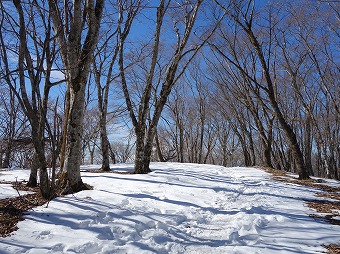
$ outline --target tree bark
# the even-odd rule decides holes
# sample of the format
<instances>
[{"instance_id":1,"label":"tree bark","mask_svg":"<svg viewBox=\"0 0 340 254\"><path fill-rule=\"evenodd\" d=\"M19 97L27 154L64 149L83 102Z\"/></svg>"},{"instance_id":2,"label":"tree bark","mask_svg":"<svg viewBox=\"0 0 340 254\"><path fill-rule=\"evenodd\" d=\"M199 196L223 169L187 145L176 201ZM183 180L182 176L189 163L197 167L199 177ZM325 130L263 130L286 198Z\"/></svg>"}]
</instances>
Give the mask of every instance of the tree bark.
<instances>
[{"instance_id":1,"label":"tree bark","mask_svg":"<svg viewBox=\"0 0 340 254\"><path fill-rule=\"evenodd\" d=\"M85 104L85 90L95 47L97 43L104 4L105 0L89 1L84 6L83 1L77 0L73 2L72 8L68 5L68 1L64 2L65 17L61 17L60 7L58 6L58 2L52 0L48 0L51 18L56 36L56 40L59 46L62 61L66 71L67 83L69 90L70 101L68 115L66 131L66 156L63 171L59 179L64 193L69 193L79 191L85 187L82 181L80 173L80 166L82 158L82 145L83 123ZM69 13L69 8L72 9L72 13ZM82 33L86 30L86 34Z\"/></svg>"},{"instance_id":2,"label":"tree bark","mask_svg":"<svg viewBox=\"0 0 340 254\"><path fill-rule=\"evenodd\" d=\"M156 148L158 157L160 162L165 162L166 160L165 161L163 154L162 156L162 151L160 145L158 134L158 132L156 132L155 138L156 144Z\"/></svg>"},{"instance_id":3,"label":"tree bark","mask_svg":"<svg viewBox=\"0 0 340 254\"><path fill-rule=\"evenodd\" d=\"M40 167L38 155L35 152L32 159L31 169L28 184L27 182L27 186L32 187L37 187L37 175L39 167Z\"/></svg>"},{"instance_id":4,"label":"tree bark","mask_svg":"<svg viewBox=\"0 0 340 254\"><path fill-rule=\"evenodd\" d=\"M70 107L68 123L67 132L67 140L66 157L64 165L64 171L66 174L68 183L71 190L65 191L67 192L69 191L76 192L83 189L84 185L82 181L80 173L80 169L82 154L82 147L83 125L83 121L85 102L85 97L86 77L78 77L70 82L70 88L71 86L70 95Z\"/></svg>"}]
</instances>

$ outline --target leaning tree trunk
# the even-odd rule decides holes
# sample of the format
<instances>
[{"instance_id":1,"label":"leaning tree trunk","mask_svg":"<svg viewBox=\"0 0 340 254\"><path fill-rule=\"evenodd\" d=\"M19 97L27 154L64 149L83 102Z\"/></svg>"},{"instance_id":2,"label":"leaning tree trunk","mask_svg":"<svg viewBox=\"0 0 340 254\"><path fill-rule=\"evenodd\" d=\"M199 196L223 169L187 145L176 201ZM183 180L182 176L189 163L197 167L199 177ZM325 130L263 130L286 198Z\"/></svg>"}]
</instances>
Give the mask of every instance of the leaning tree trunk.
<instances>
[{"instance_id":1,"label":"leaning tree trunk","mask_svg":"<svg viewBox=\"0 0 340 254\"><path fill-rule=\"evenodd\" d=\"M165 162L167 160L165 160L163 155L162 152L160 142L159 143L158 131L156 131L155 139L156 145L156 149L159 161L161 162Z\"/></svg>"},{"instance_id":2,"label":"leaning tree trunk","mask_svg":"<svg viewBox=\"0 0 340 254\"><path fill-rule=\"evenodd\" d=\"M263 53L260 44L251 29L251 24L246 28L244 27L245 31L246 31L260 61L267 85L266 93L268 94L269 99L270 103L274 110L274 114L281 126L284 132L286 137L294 159L299 176L299 179L309 179L308 171L305 165L304 158L303 154L301 150L295 133L291 126L287 122L282 113L277 102L274 89L274 85L270 75L270 72L268 67Z\"/></svg>"}]
</instances>

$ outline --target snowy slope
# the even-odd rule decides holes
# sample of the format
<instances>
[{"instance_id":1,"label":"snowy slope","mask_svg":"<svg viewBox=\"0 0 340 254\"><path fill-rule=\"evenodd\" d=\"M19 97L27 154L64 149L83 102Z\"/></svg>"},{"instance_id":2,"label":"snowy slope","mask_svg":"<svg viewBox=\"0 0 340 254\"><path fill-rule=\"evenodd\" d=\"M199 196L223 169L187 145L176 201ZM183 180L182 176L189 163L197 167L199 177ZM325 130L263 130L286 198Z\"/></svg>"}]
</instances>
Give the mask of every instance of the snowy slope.
<instances>
[{"instance_id":1,"label":"snowy slope","mask_svg":"<svg viewBox=\"0 0 340 254\"><path fill-rule=\"evenodd\" d=\"M83 181L94 186L94 190L82 192L53 200L48 206L38 207L28 215L26 220L19 223L19 230L9 237L0 239L0 253L132 253L269 253L320 253L325 250L320 244L340 243L340 231L338 227L309 217L308 214L312 212L301 199L314 199L315 190L297 185L290 185L271 180L269 174L255 168L225 168L220 166L172 163L152 163L153 172L147 175L105 174L82 172ZM134 165L123 164L112 166L117 170L130 171ZM0 177L8 180L20 171L4 171Z\"/></svg>"}]
</instances>

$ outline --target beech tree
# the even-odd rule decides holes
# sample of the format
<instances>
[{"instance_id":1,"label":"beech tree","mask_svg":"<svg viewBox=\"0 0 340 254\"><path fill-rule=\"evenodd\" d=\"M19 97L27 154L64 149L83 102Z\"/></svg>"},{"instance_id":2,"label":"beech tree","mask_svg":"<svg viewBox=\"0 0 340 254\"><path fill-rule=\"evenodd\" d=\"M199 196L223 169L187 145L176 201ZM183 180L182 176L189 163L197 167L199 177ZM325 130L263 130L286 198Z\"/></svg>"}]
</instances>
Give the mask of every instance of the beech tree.
<instances>
[{"instance_id":1,"label":"beech tree","mask_svg":"<svg viewBox=\"0 0 340 254\"><path fill-rule=\"evenodd\" d=\"M96 0L84 1L80 0L59 2L52 0L48 0L50 15L53 22L53 28L58 45L65 73L68 92L66 99L66 111L64 137L64 145L65 161L63 164L62 173L60 177L60 181L65 193L79 191L85 187L80 176L80 166L82 158L82 141L86 86L93 57L94 50L97 43L104 4L104 0Z\"/></svg>"},{"instance_id":2,"label":"beech tree","mask_svg":"<svg viewBox=\"0 0 340 254\"><path fill-rule=\"evenodd\" d=\"M157 7L155 29L153 34L152 45L148 47L147 67L143 65L143 70L146 71L145 79L141 79L137 82L142 82L146 85L137 85L141 90L141 96L138 102L134 101L128 83L129 79L127 69L124 61L126 56L126 35L120 31L119 60L120 76L127 107L136 134L135 173L146 173L150 172L149 166L151 158L153 144L158 124L164 107L170 94L172 89L191 61L214 31L202 31L201 40L195 43L189 43L201 5L203 0L177 2L161 0ZM163 24L169 20L172 21L175 43L168 47L167 51L168 59L162 58L162 37L165 30ZM166 31L168 38L173 36L170 31ZM166 64L162 66L161 62ZM152 96L152 93L157 95Z\"/></svg>"}]
</instances>

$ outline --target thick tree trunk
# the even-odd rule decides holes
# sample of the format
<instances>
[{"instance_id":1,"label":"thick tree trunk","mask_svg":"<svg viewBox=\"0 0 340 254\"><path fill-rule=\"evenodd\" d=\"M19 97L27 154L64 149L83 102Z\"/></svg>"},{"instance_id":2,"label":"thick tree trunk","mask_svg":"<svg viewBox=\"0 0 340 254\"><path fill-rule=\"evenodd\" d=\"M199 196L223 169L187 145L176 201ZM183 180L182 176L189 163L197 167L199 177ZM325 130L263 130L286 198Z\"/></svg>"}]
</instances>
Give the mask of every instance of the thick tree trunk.
<instances>
[{"instance_id":1,"label":"thick tree trunk","mask_svg":"<svg viewBox=\"0 0 340 254\"><path fill-rule=\"evenodd\" d=\"M44 145L44 140L43 136L38 137L39 132L42 136L43 131L42 126L41 124L40 127L36 126L38 124L34 122L31 122L31 124L32 130L39 130L37 131L32 131L32 139L36 150L36 155L38 159L40 168L39 172L40 184L40 189L42 196L46 199L50 199L51 197L51 191L49 178L47 168Z\"/></svg>"},{"instance_id":2,"label":"thick tree trunk","mask_svg":"<svg viewBox=\"0 0 340 254\"><path fill-rule=\"evenodd\" d=\"M67 84L65 99L64 112L65 110L64 118L62 136L61 141L60 160L60 169L63 170L65 161L66 149L67 143L66 145L67 139L67 131L68 123L70 108L70 92Z\"/></svg>"},{"instance_id":3,"label":"thick tree trunk","mask_svg":"<svg viewBox=\"0 0 340 254\"><path fill-rule=\"evenodd\" d=\"M2 166L5 168L9 168L10 166L10 161L12 150L12 140L9 136L7 141L5 153L4 155L5 155Z\"/></svg>"},{"instance_id":4,"label":"thick tree trunk","mask_svg":"<svg viewBox=\"0 0 340 254\"><path fill-rule=\"evenodd\" d=\"M114 152L110 143L109 144L109 149L111 161L113 164L116 164L116 156Z\"/></svg>"},{"instance_id":5,"label":"thick tree trunk","mask_svg":"<svg viewBox=\"0 0 340 254\"><path fill-rule=\"evenodd\" d=\"M72 192L76 192L83 189L84 185L82 181L79 168L80 169L82 154L82 145L83 125L83 121L85 97L86 78L72 80L70 94L70 106L69 119L67 129L67 144L66 157L64 165L63 173L67 176L62 178L65 182L61 185L65 188L64 192L67 193Z\"/></svg>"},{"instance_id":6,"label":"thick tree trunk","mask_svg":"<svg viewBox=\"0 0 340 254\"><path fill-rule=\"evenodd\" d=\"M264 158L265 166L268 167L273 168L272 164L271 157L272 152L271 147L267 146L264 149Z\"/></svg>"},{"instance_id":7,"label":"thick tree trunk","mask_svg":"<svg viewBox=\"0 0 340 254\"><path fill-rule=\"evenodd\" d=\"M145 137L145 130L136 130L136 145L135 160L134 173L137 174L146 174L151 172L150 168L151 153L152 147L151 145L151 149L144 143Z\"/></svg>"}]
</instances>

